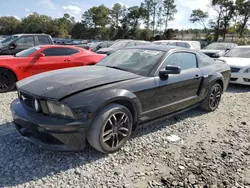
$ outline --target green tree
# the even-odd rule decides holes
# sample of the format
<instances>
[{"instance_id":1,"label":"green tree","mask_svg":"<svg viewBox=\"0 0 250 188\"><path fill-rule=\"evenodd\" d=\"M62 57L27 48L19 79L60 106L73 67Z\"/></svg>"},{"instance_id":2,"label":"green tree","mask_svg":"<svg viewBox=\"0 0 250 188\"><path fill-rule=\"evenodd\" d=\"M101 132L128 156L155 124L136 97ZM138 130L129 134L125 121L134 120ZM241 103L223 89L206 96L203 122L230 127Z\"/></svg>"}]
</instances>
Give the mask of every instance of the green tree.
<instances>
[{"instance_id":1,"label":"green tree","mask_svg":"<svg viewBox=\"0 0 250 188\"><path fill-rule=\"evenodd\" d=\"M239 24L236 24L239 26L239 30L240 38L242 38L248 22L250 17L250 1L240 0L236 0L236 1L235 5L236 3L235 9L236 7L236 12L238 13L239 17Z\"/></svg>"},{"instance_id":2,"label":"green tree","mask_svg":"<svg viewBox=\"0 0 250 188\"><path fill-rule=\"evenodd\" d=\"M191 16L190 14L190 18L189 21L193 23L197 23L200 24L206 31L207 26L206 28L206 21L208 18L209 17L208 12L204 12L200 9L195 9L197 10L193 10Z\"/></svg>"},{"instance_id":3,"label":"green tree","mask_svg":"<svg viewBox=\"0 0 250 188\"><path fill-rule=\"evenodd\" d=\"M86 27L90 28L94 26L93 17L93 13L90 9L86 11L85 11L82 16L82 22L85 26L86 24Z\"/></svg>"},{"instance_id":4,"label":"green tree","mask_svg":"<svg viewBox=\"0 0 250 188\"><path fill-rule=\"evenodd\" d=\"M4 17L0 17L0 33L2 34L11 35L9 34L14 34L17 28L21 23L21 21L12 16L6 17L5 15Z\"/></svg>"},{"instance_id":5,"label":"green tree","mask_svg":"<svg viewBox=\"0 0 250 188\"><path fill-rule=\"evenodd\" d=\"M153 8L152 10L153 4L153 0L144 0L143 4L142 2L141 5L141 9L142 7L145 11L145 24L147 29L151 28L150 27L151 17L152 12Z\"/></svg>"},{"instance_id":6,"label":"green tree","mask_svg":"<svg viewBox=\"0 0 250 188\"><path fill-rule=\"evenodd\" d=\"M220 29L223 37L223 40L225 40L225 35L226 37L227 30L230 25L230 21L231 21L234 15L234 11L235 9L233 0L212 0L212 5L213 9L217 12L217 23L215 24L211 24L215 26L216 31L215 31L218 36L218 32L220 32Z\"/></svg>"},{"instance_id":7,"label":"green tree","mask_svg":"<svg viewBox=\"0 0 250 188\"><path fill-rule=\"evenodd\" d=\"M163 7L161 6L160 5L157 13L157 28L159 29L160 33L161 36L162 26L164 22Z\"/></svg>"},{"instance_id":8,"label":"green tree","mask_svg":"<svg viewBox=\"0 0 250 188\"><path fill-rule=\"evenodd\" d=\"M97 27L101 27L103 28L110 23L109 15L110 13L110 9L103 5L96 7L89 8L91 9L89 10L91 13L92 18L94 25L95 29Z\"/></svg>"},{"instance_id":9,"label":"green tree","mask_svg":"<svg viewBox=\"0 0 250 188\"><path fill-rule=\"evenodd\" d=\"M19 32L30 33L49 33L53 32L54 28L54 22L52 18L46 15L40 15L37 13L33 13L27 17L23 19L19 29Z\"/></svg>"},{"instance_id":10,"label":"green tree","mask_svg":"<svg viewBox=\"0 0 250 188\"><path fill-rule=\"evenodd\" d=\"M164 7L165 23L165 33L166 33L168 26L168 22L172 20L174 20L174 16L177 12L176 5L175 6L175 1L173 0L164 0L163 5L164 3Z\"/></svg>"},{"instance_id":11,"label":"green tree","mask_svg":"<svg viewBox=\"0 0 250 188\"><path fill-rule=\"evenodd\" d=\"M117 3L112 7L111 14L112 22L113 22L112 24L116 26L114 27L118 27L119 25L119 21L122 14L122 5L118 3Z\"/></svg>"}]
</instances>

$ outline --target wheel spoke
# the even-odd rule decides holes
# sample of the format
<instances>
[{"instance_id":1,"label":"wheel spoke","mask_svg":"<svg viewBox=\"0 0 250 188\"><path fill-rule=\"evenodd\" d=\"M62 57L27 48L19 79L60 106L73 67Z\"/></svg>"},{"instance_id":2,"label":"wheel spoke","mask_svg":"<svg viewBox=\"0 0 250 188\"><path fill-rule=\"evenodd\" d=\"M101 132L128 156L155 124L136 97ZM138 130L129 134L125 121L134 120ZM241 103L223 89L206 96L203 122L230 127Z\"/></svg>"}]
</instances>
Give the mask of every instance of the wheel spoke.
<instances>
[{"instance_id":1,"label":"wheel spoke","mask_svg":"<svg viewBox=\"0 0 250 188\"><path fill-rule=\"evenodd\" d=\"M216 98L217 98L221 97L221 93L219 91L216 96Z\"/></svg>"},{"instance_id":2,"label":"wheel spoke","mask_svg":"<svg viewBox=\"0 0 250 188\"><path fill-rule=\"evenodd\" d=\"M120 126L124 125L127 121L128 117L126 116L125 115L125 119L121 121L122 122L118 125Z\"/></svg>"},{"instance_id":3,"label":"wheel spoke","mask_svg":"<svg viewBox=\"0 0 250 188\"><path fill-rule=\"evenodd\" d=\"M112 137L112 146L110 147L114 148L115 144L116 136L114 134Z\"/></svg>"},{"instance_id":4,"label":"wheel spoke","mask_svg":"<svg viewBox=\"0 0 250 188\"><path fill-rule=\"evenodd\" d=\"M116 147L120 146L119 145L119 135L117 134L115 135L116 139Z\"/></svg>"},{"instance_id":5,"label":"wheel spoke","mask_svg":"<svg viewBox=\"0 0 250 188\"><path fill-rule=\"evenodd\" d=\"M113 127L114 125L111 119L111 118L108 120L111 126Z\"/></svg>"},{"instance_id":6,"label":"wheel spoke","mask_svg":"<svg viewBox=\"0 0 250 188\"><path fill-rule=\"evenodd\" d=\"M113 132L112 128L111 130L105 131L103 135L104 138L106 136Z\"/></svg>"},{"instance_id":7,"label":"wheel spoke","mask_svg":"<svg viewBox=\"0 0 250 188\"><path fill-rule=\"evenodd\" d=\"M115 114L112 116L114 120L114 125L118 124L117 123L117 119L115 115Z\"/></svg>"},{"instance_id":8,"label":"wheel spoke","mask_svg":"<svg viewBox=\"0 0 250 188\"><path fill-rule=\"evenodd\" d=\"M113 134L112 133L108 134L104 139L103 137L104 142L106 142L110 140L111 138L112 136L113 138Z\"/></svg>"},{"instance_id":9,"label":"wheel spoke","mask_svg":"<svg viewBox=\"0 0 250 188\"><path fill-rule=\"evenodd\" d=\"M120 126L119 131L123 131L128 132L128 128L122 127L121 128Z\"/></svg>"},{"instance_id":10,"label":"wheel spoke","mask_svg":"<svg viewBox=\"0 0 250 188\"><path fill-rule=\"evenodd\" d=\"M123 133L120 131L118 131L118 134L123 135L121 136L126 137L128 135L124 133Z\"/></svg>"}]
</instances>

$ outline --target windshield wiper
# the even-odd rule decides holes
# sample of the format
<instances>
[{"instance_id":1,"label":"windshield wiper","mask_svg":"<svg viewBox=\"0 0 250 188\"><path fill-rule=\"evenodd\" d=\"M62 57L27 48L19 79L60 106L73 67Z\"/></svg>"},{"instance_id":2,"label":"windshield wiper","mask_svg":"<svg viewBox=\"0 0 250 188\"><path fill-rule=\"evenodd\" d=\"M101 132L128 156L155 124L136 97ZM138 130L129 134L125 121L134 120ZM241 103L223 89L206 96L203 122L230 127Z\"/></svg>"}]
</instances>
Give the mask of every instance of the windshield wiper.
<instances>
[{"instance_id":1,"label":"windshield wiper","mask_svg":"<svg viewBox=\"0 0 250 188\"><path fill-rule=\"evenodd\" d=\"M106 66L106 67L115 69L120 70L127 71L127 70L119 67L113 66Z\"/></svg>"}]
</instances>

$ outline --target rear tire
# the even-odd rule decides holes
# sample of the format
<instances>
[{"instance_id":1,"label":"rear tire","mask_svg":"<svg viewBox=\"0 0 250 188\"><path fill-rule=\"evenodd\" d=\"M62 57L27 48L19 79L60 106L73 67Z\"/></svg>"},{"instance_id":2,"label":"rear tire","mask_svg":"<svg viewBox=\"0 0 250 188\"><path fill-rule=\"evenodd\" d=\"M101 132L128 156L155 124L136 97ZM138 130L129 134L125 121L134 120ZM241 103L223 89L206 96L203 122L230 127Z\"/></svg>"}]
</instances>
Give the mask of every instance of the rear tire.
<instances>
[{"instance_id":1,"label":"rear tire","mask_svg":"<svg viewBox=\"0 0 250 188\"><path fill-rule=\"evenodd\" d=\"M222 92L222 88L220 84L216 83L210 88L210 89L206 97L203 101L201 105L201 108L206 111L210 112L214 111L218 108L221 98Z\"/></svg>"},{"instance_id":2,"label":"rear tire","mask_svg":"<svg viewBox=\"0 0 250 188\"><path fill-rule=\"evenodd\" d=\"M131 135L133 125L133 121L131 113L127 108L121 105L117 104L113 103L115 104L110 104L103 108L98 115L97 115L88 131L87 138L88 141L91 146L97 150L103 153L112 153L116 152L122 148L122 147L130 137Z\"/></svg>"},{"instance_id":3,"label":"rear tire","mask_svg":"<svg viewBox=\"0 0 250 188\"><path fill-rule=\"evenodd\" d=\"M13 72L8 69L2 68L0 68L0 93L11 91L15 88L16 81L17 81L16 77Z\"/></svg>"}]
</instances>

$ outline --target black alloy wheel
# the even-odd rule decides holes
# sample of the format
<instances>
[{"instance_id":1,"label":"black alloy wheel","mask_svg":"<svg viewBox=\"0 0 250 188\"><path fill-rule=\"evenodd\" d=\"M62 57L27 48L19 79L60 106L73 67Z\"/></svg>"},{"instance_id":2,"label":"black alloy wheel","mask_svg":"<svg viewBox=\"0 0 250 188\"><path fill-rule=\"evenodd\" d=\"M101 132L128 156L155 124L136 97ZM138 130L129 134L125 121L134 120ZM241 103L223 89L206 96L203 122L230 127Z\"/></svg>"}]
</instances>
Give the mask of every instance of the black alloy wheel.
<instances>
[{"instance_id":1,"label":"black alloy wheel","mask_svg":"<svg viewBox=\"0 0 250 188\"><path fill-rule=\"evenodd\" d=\"M107 147L111 149L119 147L122 143L123 146L125 140L128 135L129 131L129 120L128 115L127 115L123 112L117 112L110 117L106 123L102 132L102 141L105 145Z\"/></svg>"},{"instance_id":2,"label":"black alloy wheel","mask_svg":"<svg viewBox=\"0 0 250 188\"><path fill-rule=\"evenodd\" d=\"M16 81L16 77L15 76L10 70L2 68L0 68L0 93L1 93L13 90L15 86Z\"/></svg>"},{"instance_id":3,"label":"black alloy wheel","mask_svg":"<svg viewBox=\"0 0 250 188\"><path fill-rule=\"evenodd\" d=\"M97 150L103 153L113 153L121 149L122 147L130 137L132 131L133 123L133 118L131 112L124 106L114 103L112 103L103 108L96 116L88 131L87 138L90 145Z\"/></svg>"},{"instance_id":4,"label":"black alloy wheel","mask_svg":"<svg viewBox=\"0 0 250 188\"><path fill-rule=\"evenodd\" d=\"M222 92L223 92L222 87L219 83L215 83L210 89L206 97L201 104L201 108L209 112L211 112L217 109L221 100Z\"/></svg>"},{"instance_id":5,"label":"black alloy wheel","mask_svg":"<svg viewBox=\"0 0 250 188\"><path fill-rule=\"evenodd\" d=\"M212 89L210 96L209 104L211 109L216 109L218 106L220 102L221 98L222 91L221 90L221 86L219 85L215 85Z\"/></svg>"}]
</instances>

